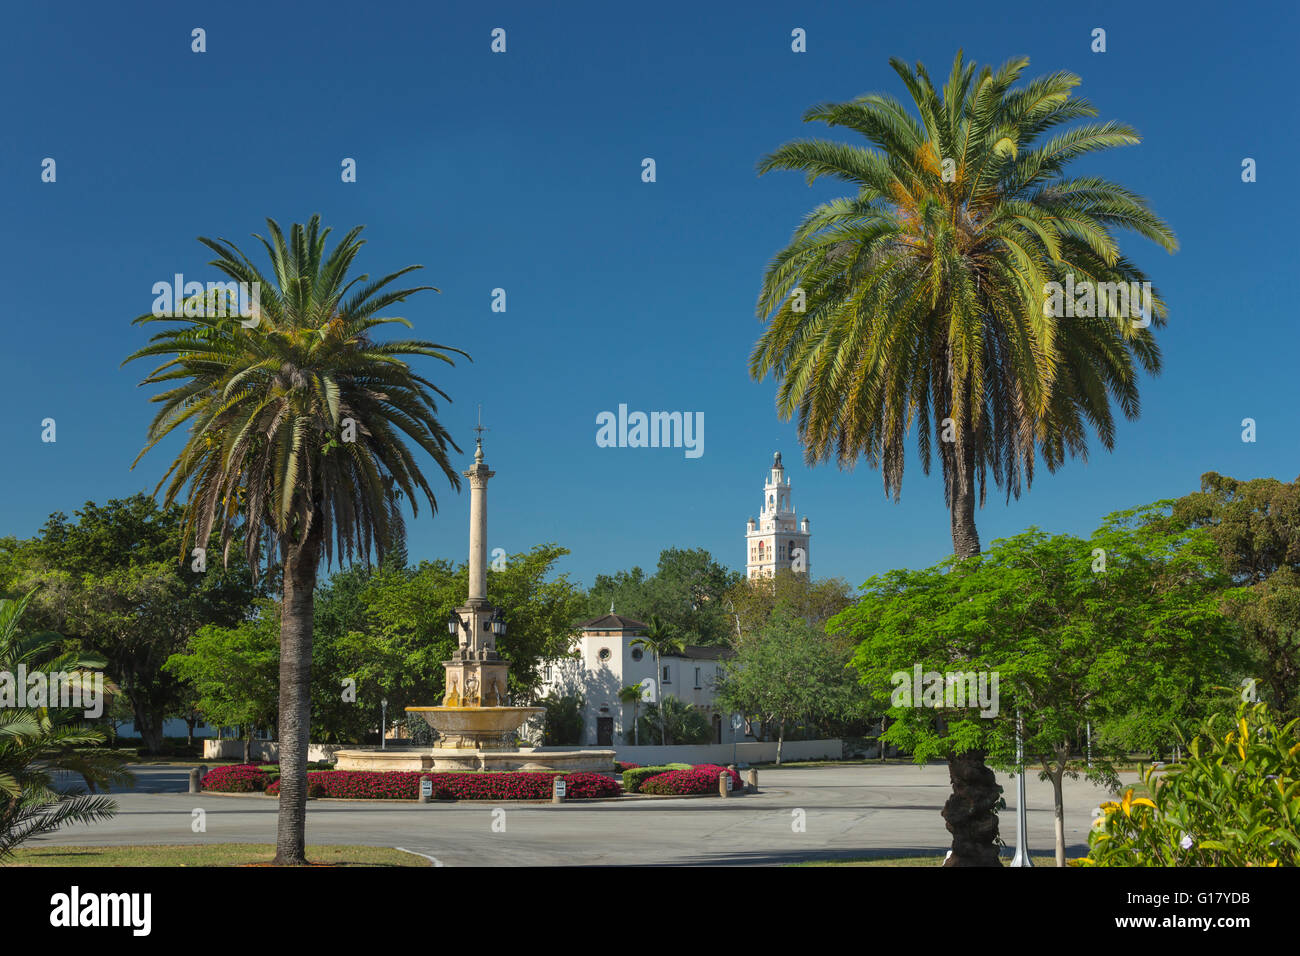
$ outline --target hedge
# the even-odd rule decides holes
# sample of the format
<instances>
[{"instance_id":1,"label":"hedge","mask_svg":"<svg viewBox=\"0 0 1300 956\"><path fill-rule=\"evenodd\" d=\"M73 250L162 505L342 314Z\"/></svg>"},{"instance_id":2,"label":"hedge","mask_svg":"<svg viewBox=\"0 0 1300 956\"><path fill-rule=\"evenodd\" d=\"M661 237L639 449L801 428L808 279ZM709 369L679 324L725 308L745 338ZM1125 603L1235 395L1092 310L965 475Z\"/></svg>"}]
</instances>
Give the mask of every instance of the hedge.
<instances>
[{"instance_id":1,"label":"hedge","mask_svg":"<svg viewBox=\"0 0 1300 956\"><path fill-rule=\"evenodd\" d=\"M717 794L719 790L719 775L725 771L732 776L732 792L743 792L743 787L739 773L717 765L703 764L684 770L672 770L658 774L641 783L639 792L657 795Z\"/></svg>"},{"instance_id":2,"label":"hedge","mask_svg":"<svg viewBox=\"0 0 1300 956\"><path fill-rule=\"evenodd\" d=\"M668 771L682 769L689 769L691 765L687 764L678 763L672 764L633 768L623 772L622 779L624 791L628 793L636 793L641 792L641 786L645 780Z\"/></svg>"},{"instance_id":3,"label":"hedge","mask_svg":"<svg viewBox=\"0 0 1300 956\"><path fill-rule=\"evenodd\" d=\"M471 800L548 799L552 796L552 782L558 775L566 779L567 798L617 797L623 792L618 783L607 776L596 773L557 774L522 772L474 772L426 773L419 771L346 771L308 772L308 796L358 799L418 799L421 776L431 777L434 798ZM279 795L280 787L278 779L265 788L268 795Z\"/></svg>"}]
</instances>

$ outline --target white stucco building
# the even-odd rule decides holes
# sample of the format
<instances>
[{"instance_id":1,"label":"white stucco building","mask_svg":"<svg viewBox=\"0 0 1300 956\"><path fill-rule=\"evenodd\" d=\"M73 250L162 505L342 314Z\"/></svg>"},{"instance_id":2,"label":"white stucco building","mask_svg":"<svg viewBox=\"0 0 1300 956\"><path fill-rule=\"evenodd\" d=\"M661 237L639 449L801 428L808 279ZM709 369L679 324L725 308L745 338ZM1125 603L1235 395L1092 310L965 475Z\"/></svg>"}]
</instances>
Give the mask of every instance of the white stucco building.
<instances>
[{"instance_id":1,"label":"white stucco building","mask_svg":"<svg viewBox=\"0 0 1300 956\"><path fill-rule=\"evenodd\" d=\"M656 674L653 653L631 644L634 639L645 634L647 624L613 613L581 624L573 644L577 656L548 662L542 666L542 695L580 693L585 700L583 745L602 746L633 743L633 705L619 702L619 689L637 684L647 688L646 699L657 700L659 696L673 696L706 712L713 730L712 743L751 739L742 729L740 736L733 735L730 713L723 713L714 706L716 684L720 663L731 652L723 647L687 646L681 655L663 657L661 674Z\"/></svg>"},{"instance_id":2,"label":"white stucco building","mask_svg":"<svg viewBox=\"0 0 1300 956\"><path fill-rule=\"evenodd\" d=\"M777 570L785 569L810 574L810 521L806 516L799 522L791 502L791 483L784 470L780 452L775 452L773 464L764 485L764 503L757 522L751 517L748 521L746 531L747 559L747 579L774 577Z\"/></svg>"}]
</instances>

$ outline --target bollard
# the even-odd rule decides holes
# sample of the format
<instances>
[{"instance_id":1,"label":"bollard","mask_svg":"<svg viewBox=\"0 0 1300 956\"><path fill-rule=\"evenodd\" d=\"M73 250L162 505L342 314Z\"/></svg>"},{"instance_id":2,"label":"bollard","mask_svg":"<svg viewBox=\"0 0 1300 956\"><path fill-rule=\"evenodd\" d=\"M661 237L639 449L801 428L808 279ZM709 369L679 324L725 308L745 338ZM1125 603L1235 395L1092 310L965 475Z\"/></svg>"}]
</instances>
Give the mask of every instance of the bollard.
<instances>
[{"instance_id":1,"label":"bollard","mask_svg":"<svg viewBox=\"0 0 1300 956\"><path fill-rule=\"evenodd\" d=\"M553 780L552 804L558 804L563 803L566 797L566 782L563 776L557 775Z\"/></svg>"},{"instance_id":2,"label":"bollard","mask_svg":"<svg viewBox=\"0 0 1300 956\"><path fill-rule=\"evenodd\" d=\"M202 792L201 780L204 774L202 767L195 767L190 771L189 778L189 794L197 794Z\"/></svg>"},{"instance_id":3,"label":"bollard","mask_svg":"<svg viewBox=\"0 0 1300 956\"><path fill-rule=\"evenodd\" d=\"M722 797L729 797L731 794L730 788L731 782L731 777L728 772L722 771L719 775L719 795Z\"/></svg>"},{"instance_id":4,"label":"bollard","mask_svg":"<svg viewBox=\"0 0 1300 956\"><path fill-rule=\"evenodd\" d=\"M758 791L758 771L754 768L750 768L747 772L748 779L746 789L747 792L754 793Z\"/></svg>"},{"instance_id":5,"label":"bollard","mask_svg":"<svg viewBox=\"0 0 1300 956\"><path fill-rule=\"evenodd\" d=\"M418 803L423 804L429 803L432 795L432 778L428 775L422 775L419 779L419 790Z\"/></svg>"}]
</instances>

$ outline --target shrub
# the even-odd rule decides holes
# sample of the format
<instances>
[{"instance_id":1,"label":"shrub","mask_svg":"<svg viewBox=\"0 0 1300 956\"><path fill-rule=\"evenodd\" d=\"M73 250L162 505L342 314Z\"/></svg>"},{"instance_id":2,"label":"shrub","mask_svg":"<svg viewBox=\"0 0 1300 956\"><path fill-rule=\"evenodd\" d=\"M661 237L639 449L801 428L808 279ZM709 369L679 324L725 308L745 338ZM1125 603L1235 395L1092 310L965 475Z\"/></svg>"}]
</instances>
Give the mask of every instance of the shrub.
<instances>
[{"instance_id":1,"label":"shrub","mask_svg":"<svg viewBox=\"0 0 1300 956\"><path fill-rule=\"evenodd\" d=\"M265 791L273 778L255 764L220 765L212 769L202 779L202 789L216 792L237 793Z\"/></svg>"},{"instance_id":2,"label":"shrub","mask_svg":"<svg viewBox=\"0 0 1300 956\"><path fill-rule=\"evenodd\" d=\"M641 768L641 765L634 763L626 763L615 761L615 770L619 772L624 772L628 770Z\"/></svg>"},{"instance_id":3,"label":"shrub","mask_svg":"<svg viewBox=\"0 0 1300 956\"><path fill-rule=\"evenodd\" d=\"M535 725L539 722L543 746L571 746L580 744L584 726L583 710L585 705L583 698L579 693L561 696L548 696L537 703L546 710L543 714L533 720Z\"/></svg>"},{"instance_id":4,"label":"shrub","mask_svg":"<svg viewBox=\"0 0 1300 956\"><path fill-rule=\"evenodd\" d=\"M355 799L418 799L420 777L428 775L432 780L434 796L442 799L489 800L517 799L534 800L550 799L555 773L507 772L426 773L419 771L344 771L308 772L308 796ZM608 776L596 773L573 773L562 775L566 781L567 798L613 797L622 794L622 787ZM265 791L271 795L279 794L279 781L275 781Z\"/></svg>"},{"instance_id":5,"label":"shrub","mask_svg":"<svg viewBox=\"0 0 1300 956\"><path fill-rule=\"evenodd\" d=\"M643 782L648 779L673 769L663 765L658 766L635 767L622 773L622 783L625 793L638 793Z\"/></svg>"},{"instance_id":6,"label":"shrub","mask_svg":"<svg viewBox=\"0 0 1300 956\"><path fill-rule=\"evenodd\" d=\"M711 743L714 732L708 717L701 709L672 695L666 695L660 705L651 704L644 707L637 733L643 743L661 743L690 745Z\"/></svg>"},{"instance_id":7,"label":"shrub","mask_svg":"<svg viewBox=\"0 0 1300 956\"><path fill-rule=\"evenodd\" d=\"M1264 702L1239 706L1235 725L1223 734L1228 717L1217 715L1204 722L1199 733L1190 743L1183 739L1187 760L1163 769L1147 768L1142 775L1151 797L1135 797L1131 788L1119 802L1104 803L1089 835L1089 855L1076 863L1085 866L1297 866L1300 861L1300 719L1278 727L1277 713Z\"/></svg>"},{"instance_id":8,"label":"shrub","mask_svg":"<svg viewBox=\"0 0 1300 956\"><path fill-rule=\"evenodd\" d=\"M716 765L705 764L682 770L670 770L651 777L640 784L640 792L649 794L666 795L717 794L719 773L727 772L731 775L733 792L740 792L743 788L739 773Z\"/></svg>"}]
</instances>

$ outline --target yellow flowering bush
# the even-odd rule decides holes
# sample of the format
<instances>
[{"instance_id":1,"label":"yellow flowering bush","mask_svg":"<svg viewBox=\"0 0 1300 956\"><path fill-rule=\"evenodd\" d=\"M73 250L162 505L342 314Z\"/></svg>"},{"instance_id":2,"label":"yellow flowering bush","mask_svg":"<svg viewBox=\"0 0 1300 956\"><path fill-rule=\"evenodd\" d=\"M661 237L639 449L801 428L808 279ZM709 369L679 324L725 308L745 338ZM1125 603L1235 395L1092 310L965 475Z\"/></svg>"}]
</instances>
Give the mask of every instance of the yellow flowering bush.
<instances>
[{"instance_id":1,"label":"yellow flowering bush","mask_svg":"<svg viewBox=\"0 0 1300 956\"><path fill-rule=\"evenodd\" d=\"M1264 702L1240 705L1234 725L1225 715L1209 718L1190 742L1181 736L1187 759L1170 767L1146 769L1143 776L1150 797L1135 797L1131 788L1120 801L1102 804L1089 836L1089 855L1075 863L1084 866L1300 866L1300 719L1279 727L1277 713Z\"/></svg>"}]
</instances>

